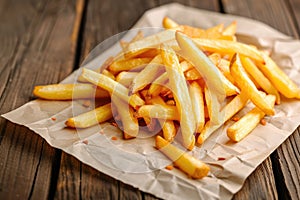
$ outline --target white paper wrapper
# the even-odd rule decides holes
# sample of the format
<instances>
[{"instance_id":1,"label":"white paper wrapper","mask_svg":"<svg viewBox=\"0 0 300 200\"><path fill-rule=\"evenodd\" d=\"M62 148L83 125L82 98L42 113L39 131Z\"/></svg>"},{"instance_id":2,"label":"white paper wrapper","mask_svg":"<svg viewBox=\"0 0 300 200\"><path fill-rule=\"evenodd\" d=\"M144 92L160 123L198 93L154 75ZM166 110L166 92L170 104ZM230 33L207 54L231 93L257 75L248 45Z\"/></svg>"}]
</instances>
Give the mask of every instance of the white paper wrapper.
<instances>
[{"instance_id":1,"label":"white paper wrapper","mask_svg":"<svg viewBox=\"0 0 300 200\"><path fill-rule=\"evenodd\" d=\"M13 122L26 126L41 136L52 146L61 149L100 171L128 184L132 185L143 191L151 193L158 197L168 199L230 199L242 186L245 180L255 168L267 158L297 127L300 123L300 101L282 99L282 103L276 107L276 115L268 119L266 127L259 125L252 133L239 143L231 143L225 134L225 126L212 135L201 148L196 147L193 153L211 166L211 174L201 180L192 180L176 168L170 171L163 168L171 162L154 148L154 137L149 137L126 141L121 139L120 131L115 127L107 123L83 130L78 131L65 128L64 121L73 115L88 110L77 103L73 104L67 101L52 101L36 100L28 103L17 109L1 116ZM274 59L299 86L300 64L300 43L262 23L236 16L220 14L187 7L177 4L169 4L146 12L133 28L150 27L161 27L162 18L167 15L180 23L206 28L222 23L226 25L235 20L238 24L238 39L243 42L255 44L261 48L271 50ZM92 52L92 60L86 61L85 67L92 68L98 67L108 56L115 55L120 49L119 45L113 45L101 55L97 55L98 50ZM76 71L62 82L73 82L76 76ZM116 141L111 140L112 135L118 137ZM99 134L101 128L105 134ZM226 160L218 160L219 156ZM55 116L55 121L50 119ZM126 37L131 38L130 33ZM88 144L82 142L88 140Z\"/></svg>"}]
</instances>

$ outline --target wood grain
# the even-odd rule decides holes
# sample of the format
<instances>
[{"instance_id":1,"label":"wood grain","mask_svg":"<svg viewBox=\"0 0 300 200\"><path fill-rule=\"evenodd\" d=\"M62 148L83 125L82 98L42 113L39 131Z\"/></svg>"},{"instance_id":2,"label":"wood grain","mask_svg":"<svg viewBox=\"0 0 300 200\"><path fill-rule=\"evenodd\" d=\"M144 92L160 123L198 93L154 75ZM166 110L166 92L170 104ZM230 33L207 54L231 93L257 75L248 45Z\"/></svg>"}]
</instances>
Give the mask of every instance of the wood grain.
<instances>
[{"instance_id":1,"label":"wood grain","mask_svg":"<svg viewBox=\"0 0 300 200\"><path fill-rule=\"evenodd\" d=\"M0 78L1 82L0 87L0 114L5 113L20 106L33 98L30 94L34 86L38 84L47 84L59 82L72 71L76 44L71 39L75 17L74 1L64 0L57 1L17 0L12 1L0 0L0 25L1 29L0 34ZM42 138L25 128L8 122L0 117L0 161L0 199L46 199L50 196L49 192L51 187L52 177L56 175L52 169L57 161L57 150L49 146Z\"/></svg>"}]
</instances>

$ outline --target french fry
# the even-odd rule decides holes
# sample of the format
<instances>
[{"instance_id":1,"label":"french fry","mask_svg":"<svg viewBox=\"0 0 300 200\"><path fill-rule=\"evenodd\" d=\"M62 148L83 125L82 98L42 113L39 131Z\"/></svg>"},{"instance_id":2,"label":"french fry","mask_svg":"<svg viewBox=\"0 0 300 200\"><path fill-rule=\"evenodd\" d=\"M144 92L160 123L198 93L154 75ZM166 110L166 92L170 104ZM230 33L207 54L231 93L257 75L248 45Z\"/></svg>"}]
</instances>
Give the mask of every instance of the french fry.
<instances>
[{"instance_id":1,"label":"french fry","mask_svg":"<svg viewBox=\"0 0 300 200\"><path fill-rule=\"evenodd\" d=\"M269 94L272 94L276 96L276 103L279 104L280 104L280 96L278 92L274 87L272 84L264 75L258 68L251 60L252 59L242 56L240 56L241 61L243 66L247 73L249 73L260 87L266 92Z\"/></svg>"},{"instance_id":2,"label":"french fry","mask_svg":"<svg viewBox=\"0 0 300 200\"><path fill-rule=\"evenodd\" d=\"M57 84L47 85L35 86L33 93L37 97L49 100L70 100L74 99L91 98L105 98L109 97L109 93L101 88L93 86L94 85L81 83L79 84Z\"/></svg>"},{"instance_id":3,"label":"french fry","mask_svg":"<svg viewBox=\"0 0 300 200\"><path fill-rule=\"evenodd\" d=\"M188 60L192 62L197 70L205 80L208 87L215 91L219 94L220 98L225 98L225 95L229 96L233 94L237 94L239 92L237 88L227 80L224 76L212 62L202 51L198 49L198 47L194 44L192 40L182 34L183 33L176 32L176 39L179 45L182 50L184 55L188 58Z\"/></svg>"},{"instance_id":4,"label":"french fry","mask_svg":"<svg viewBox=\"0 0 300 200\"><path fill-rule=\"evenodd\" d=\"M148 92L148 96L158 96L162 90L163 86L167 84L168 80L168 76L166 72L164 73L153 81L153 82L150 86Z\"/></svg>"},{"instance_id":5,"label":"french fry","mask_svg":"<svg viewBox=\"0 0 300 200\"><path fill-rule=\"evenodd\" d=\"M67 120L65 123L68 127L77 128L87 128L106 121L112 118L111 102L107 104L99 107L95 109L90 111L68 119Z\"/></svg>"},{"instance_id":6,"label":"french fry","mask_svg":"<svg viewBox=\"0 0 300 200\"><path fill-rule=\"evenodd\" d=\"M196 132L199 133L200 133L204 126L205 121L204 106L203 92L201 88L197 82L192 82L189 86L189 92L191 99L195 117L196 125Z\"/></svg>"},{"instance_id":7,"label":"french fry","mask_svg":"<svg viewBox=\"0 0 300 200\"><path fill-rule=\"evenodd\" d=\"M144 117L161 119L168 120L174 120L178 121L180 120L180 116L176 106L165 105L161 105L155 104L157 105L144 105L139 108L137 113L139 117Z\"/></svg>"},{"instance_id":8,"label":"french fry","mask_svg":"<svg viewBox=\"0 0 300 200\"><path fill-rule=\"evenodd\" d=\"M108 91L108 92L117 96L126 102L130 102L129 103L133 108L137 108L141 106L145 103L140 97L135 94L128 96L129 90L124 86L104 75L100 74L88 69L83 68L82 75L85 79L94 84Z\"/></svg>"},{"instance_id":9,"label":"french fry","mask_svg":"<svg viewBox=\"0 0 300 200\"><path fill-rule=\"evenodd\" d=\"M265 115L266 114L257 107L255 107L245 115L227 129L227 136L233 141L238 142L248 135L260 122L260 121ZM274 95L267 95L266 98L267 103L271 106L275 106L274 105L276 98Z\"/></svg>"},{"instance_id":10,"label":"french fry","mask_svg":"<svg viewBox=\"0 0 300 200\"><path fill-rule=\"evenodd\" d=\"M134 117L134 111L132 107L127 104L127 102L125 102L121 99L116 96L112 96L112 104L115 108L116 106L117 111L122 123L124 135L124 138L127 139L133 138L137 136L139 132L139 126L137 118Z\"/></svg>"},{"instance_id":11,"label":"french fry","mask_svg":"<svg viewBox=\"0 0 300 200\"><path fill-rule=\"evenodd\" d=\"M210 118L210 124L213 125L217 125L221 123L222 121L220 112L221 108L221 106L219 102L218 103L217 95L207 87L204 88L204 93L206 105L208 110L209 120Z\"/></svg>"},{"instance_id":12,"label":"french fry","mask_svg":"<svg viewBox=\"0 0 300 200\"><path fill-rule=\"evenodd\" d=\"M223 24L220 24L216 26L208 29L206 30L201 29L185 25L181 25L179 26L179 30L188 36L192 38L201 38L212 39L216 39L222 36Z\"/></svg>"},{"instance_id":13,"label":"french fry","mask_svg":"<svg viewBox=\"0 0 300 200\"><path fill-rule=\"evenodd\" d=\"M192 40L202 49L206 51L218 52L220 53L233 54L238 53L251 58L259 62L264 62L263 58L258 50L245 44L238 42L223 40L201 39L197 38Z\"/></svg>"},{"instance_id":14,"label":"french fry","mask_svg":"<svg viewBox=\"0 0 300 200\"><path fill-rule=\"evenodd\" d=\"M241 93L237 95L227 104L225 106L221 111L222 112L221 116L223 116L223 124L231 118L245 106L248 100L248 99L247 95L242 92L244 91L241 91ZM219 128L222 124L214 125L209 122L211 121L207 121L205 125L197 139L197 143L202 144L213 132Z\"/></svg>"},{"instance_id":15,"label":"french fry","mask_svg":"<svg viewBox=\"0 0 300 200\"><path fill-rule=\"evenodd\" d=\"M269 105L259 92L253 82L251 81L242 65L241 60L240 62L239 54L235 54L235 55L232 60L230 68L231 75L235 78L236 83L242 91L244 91L252 102L254 104L264 112L268 115L274 115L275 113L273 107Z\"/></svg>"},{"instance_id":16,"label":"french fry","mask_svg":"<svg viewBox=\"0 0 300 200\"><path fill-rule=\"evenodd\" d=\"M108 69L114 74L116 74L122 71L137 70L137 68L140 69L144 68L151 60L151 58L134 58L130 59L120 60L115 61L110 65Z\"/></svg>"},{"instance_id":17,"label":"french fry","mask_svg":"<svg viewBox=\"0 0 300 200\"><path fill-rule=\"evenodd\" d=\"M236 33L237 27L237 23L238 22L234 21L232 23L223 30L222 34L226 36L234 36Z\"/></svg>"},{"instance_id":18,"label":"french fry","mask_svg":"<svg viewBox=\"0 0 300 200\"><path fill-rule=\"evenodd\" d=\"M193 115L190 115L193 111L191 100L189 94L188 87L185 80L184 75L179 63L178 59L174 50L169 47L164 47L161 52L162 60L166 67L166 71L169 77L169 81L171 90L174 96L176 102L176 106L180 115L180 127L182 135L183 141L183 146L190 150L194 148L195 140L194 133L196 128L195 125L195 120Z\"/></svg>"},{"instance_id":19,"label":"french fry","mask_svg":"<svg viewBox=\"0 0 300 200\"><path fill-rule=\"evenodd\" d=\"M171 29L178 28L179 24L178 24L174 21L171 19L167 17L164 17L162 23L163 27L166 29Z\"/></svg>"},{"instance_id":20,"label":"french fry","mask_svg":"<svg viewBox=\"0 0 300 200\"><path fill-rule=\"evenodd\" d=\"M208 175L208 174L210 170L209 166L204 163L198 159L188 154L182 150L171 144L170 143L159 136L157 136L156 139L156 147L162 152L172 161L173 161L176 166L191 177L195 179L200 179Z\"/></svg>"},{"instance_id":21,"label":"french fry","mask_svg":"<svg viewBox=\"0 0 300 200\"><path fill-rule=\"evenodd\" d=\"M106 69L105 68L102 72L102 74L112 79L113 80L117 79L116 78L111 72Z\"/></svg>"},{"instance_id":22,"label":"french fry","mask_svg":"<svg viewBox=\"0 0 300 200\"><path fill-rule=\"evenodd\" d=\"M170 142L173 141L174 138L176 134L176 129L173 121L171 120L159 120L159 122L162 128L163 134L164 139ZM167 105L163 100L161 97L157 96L150 100L151 103L155 105L156 104L165 106Z\"/></svg>"},{"instance_id":23,"label":"french fry","mask_svg":"<svg viewBox=\"0 0 300 200\"><path fill-rule=\"evenodd\" d=\"M116 78L116 81L128 88L132 83L132 82L137 75L140 73L136 72L133 72L123 71L119 73Z\"/></svg>"},{"instance_id":24,"label":"french fry","mask_svg":"<svg viewBox=\"0 0 300 200\"><path fill-rule=\"evenodd\" d=\"M265 64L259 63L257 65L259 68L264 74L271 82L278 91L286 97L289 98L296 98L300 99L300 89L278 66L267 54L263 53L262 52L263 59L264 57Z\"/></svg>"},{"instance_id":25,"label":"french fry","mask_svg":"<svg viewBox=\"0 0 300 200\"><path fill-rule=\"evenodd\" d=\"M141 72L137 74L133 80L131 88L131 92L134 93L135 93L140 90L147 86L148 84L153 82L157 77L163 73L164 69L164 68L162 65L162 60L160 55L157 55Z\"/></svg>"}]
</instances>

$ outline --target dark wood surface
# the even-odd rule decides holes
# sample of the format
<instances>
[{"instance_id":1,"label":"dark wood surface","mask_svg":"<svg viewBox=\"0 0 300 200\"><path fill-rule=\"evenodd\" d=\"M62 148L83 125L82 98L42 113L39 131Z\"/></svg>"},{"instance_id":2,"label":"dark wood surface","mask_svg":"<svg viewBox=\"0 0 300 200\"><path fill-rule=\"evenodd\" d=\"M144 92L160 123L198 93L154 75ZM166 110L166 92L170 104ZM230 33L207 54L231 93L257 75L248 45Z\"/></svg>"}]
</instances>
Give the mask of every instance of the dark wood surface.
<instances>
[{"instance_id":1,"label":"dark wood surface","mask_svg":"<svg viewBox=\"0 0 300 200\"><path fill-rule=\"evenodd\" d=\"M18 107L33 99L31 92L35 85L55 83L60 81L78 67L90 50L103 40L117 33L130 29L145 11L160 5L172 2L168 0L54 0L0 0L0 96L0 114L5 113ZM143 199L148 200L156 199L153 195L142 192L137 189L118 181L83 164L73 157L59 150L50 147L43 139L26 128L14 124L0 117L0 199ZM300 138L298 129L248 177L242 189L235 195L233 199L300 199ZM179 0L180 3L203 9L249 17L263 22L294 38L299 38L300 30L300 0L187 0L189 1Z\"/></svg>"}]
</instances>

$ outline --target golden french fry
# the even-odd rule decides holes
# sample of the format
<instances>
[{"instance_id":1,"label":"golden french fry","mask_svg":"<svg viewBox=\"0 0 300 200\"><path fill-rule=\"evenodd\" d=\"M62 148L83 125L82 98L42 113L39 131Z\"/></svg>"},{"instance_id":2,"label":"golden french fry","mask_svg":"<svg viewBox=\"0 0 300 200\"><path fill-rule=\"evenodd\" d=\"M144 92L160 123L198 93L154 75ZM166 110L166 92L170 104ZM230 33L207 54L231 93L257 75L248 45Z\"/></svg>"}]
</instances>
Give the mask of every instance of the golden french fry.
<instances>
[{"instance_id":1,"label":"golden french fry","mask_svg":"<svg viewBox=\"0 0 300 200\"><path fill-rule=\"evenodd\" d=\"M116 78L116 81L128 88L132 83L132 82L137 75L140 73L136 72L133 72L123 71L119 73Z\"/></svg>"},{"instance_id":2,"label":"golden french fry","mask_svg":"<svg viewBox=\"0 0 300 200\"><path fill-rule=\"evenodd\" d=\"M237 95L227 104L225 106L221 111L222 112L221 116L223 116L223 124L231 118L245 106L248 100L248 99L247 95L243 93L243 90L241 93ZM211 124L210 121L207 121L198 138L197 139L197 143L201 144L216 130L221 126L221 124L215 125Z\"/></svg>"},{"instance_id":3,"label":"golden french fry","mask_svg":"<svg viewBox=\"0 0 300 200\"><path fill-rule=\"evenodd\" d=\"M179 26L179 30L188 36L192 38L201 38L212 39L216 39L222 36L223 24L220 24L216 26L208 29L206 30L185 25L181 25Z\"/></svg>"},{"instance_id":4,"label":"golden french fry","mask_svg":"<svg viewBox=\"0 0 300 200\"><path fill-rule=\"evenodd\" d=\"M227 136L233 141L237 142L241 140L245 137L259 124L261 119L265 116L265 113L262 111L257 107L255 107L245 115L227 129ZM276 97L273 95L267 95L266 98L267 103L271 106L274 106L275 101Z\"/></svg>"},{"instance_id":5,"label":"golden french fry","mask_svg":"<svg viewBox=\"0 0 300 200\"><path fill-rule=\"evenodd\" d=\"M220 98L225 98L225 95L229 96L235 94L236 94L240 91L230 82L226 78L218 69L206 55L200 50L197 47L193 42L192 40L182 34L183 33L176 32L176 39L185 56L194 64L195 68L201 75L205 80L208 87L215 91L219 94Z\"/></svg>"},{"instance_id":6,"label":"golden french fry","mask_svg":"<svg viewBox=\"0 0 300 200\"><path fill-rule=\"evenodd\" d=\"M157 77L163 73L164 69L164 68L162 65L162 60L160 55L157 55L151 62L147 64L147 65L141 72L137 74L133 80L131 88L131 92L134 93L135 93L140 90L147 86L148 84L153 82Z\"/></svg>"},{"instance_id":7,"label":"golden french fry","mask_svg":"<svg viewBox=\"0 0 300 200\"><path fill-rule=\"evenodd\" d=\"M183 146L190 150L194 147L195 141L194 133L196 128L195 125L195 120L193 115L190 115L193 111L191 99L189 95L188 87L185 80L184 75L179 63L178 59L174 50L169 47L164 47L161 52L163 62L165 66L169 79L170 87L173 94L176 102L176 106L180 115L180 127L183 139Z\"/></svg>"},{"instance_id":8,"label":"golden french fry","mask_svg":"<svg viewBox=\"0 0 300 200\"><path fill-rule=\"evenodd\" d=\"M167 17L164 17L162 23L164 28L167 29L168 29L176 28L180 25L178 24L174 21L171 19Z\"/></svg>"},{"instance_id":9,"label":"golden french fry","mask_svg":"<svg viewBox=\"0 0 300 200\"><path fill-rule=\"evenodd\" d=\"M171 120L159 120L159 124L160 123L162 128L163 134L164 139L165 139L170 142L173 141L174 138L176 134L176 129L173 121ZM167 105L160 96L156 96L150 100L150 104L151 103L155 105L157 104L160 105L165 106Z\"/></svg>"},{"instance_id":10,"label":"golden french fry","mask_svg":"<svg viewBox=\"0 0 300 200\"><path fill-rule=\"evenodd\" d=\"M106 121L112 118L111 102L107 104L99 107L95 109L90 111L68 119L65 123L68 127L77 128L85 128L90 127L95 125Z\"/></svg>"},{"instance_id":11,"label":"golden french fry","mask_svg":"<svg viewBox=\"0 0 300 200\"><path fill-rule=\"evenodd\" d=\"M168 78L168 76L166 72L164 73L154 80L153 82L150 86L148 92L148 96L157 96L161 93L163 86L167 84Z\"/></svg>"},{"instance_id":12,"label":"golden french fry","mask_svg":"<svg viewBox=\"0 0 300 200\"><path fill-rule=\"evenodd\" d=\"M204 126L205 120L204 107L204 103L203 92L201 88L198 83L194 81L189 86L189 91L191 99L195 117L196 125L196 132L199 133L200 133Z\"/></svg>"},{"instance_id":13,"label":"golden french fry","mask_svg":"<svg viewBox=\"0 0 300 200\"><path fill-rule=\"evenodd\" d=\"M109 93L101 88L95 86L90 84L85 84L81 83L83 84L55 84L47 85L35 86L33 93L37 97L49 100L68 100L86 98L104 98L109 97Z\"/></svg>"},{"instance_id":14,"label":"golden french fry","mask_svg":"<svg viewBox=\"0 0 300 200\"><path fill-rule=\"evenodd\" d=\"M109 66L109 70L115 74L116 74L122 71L137 70L137 68L140 69L144 68L151 60L151 58L131 58L133 59L123 60L119 60L114 62Z\"/></svg>"},{"instance_id":15,"label":"golden french fry","mask_svg":"<svg viewBox=\"0 0 300 200\"><path fill-rule=\"evenodd\" d=\"M207 87L204 88L204 93L206 105L207 106L210 123L210 124L215 125L221 124L222 120L224 120L220 118L222 117L220 113L221 107L220 103L218 101L217 95Z\"/></svg>"},{"instance_id":16,"label":"golden french fry","mask_svg":"<svg viewBox=\"0 0 300 200\"><path fill-rule=\"evenodd\" d=\"M82 75L85 79L94 84L106 90L110 93L117 96L130 104L133 108L137 108L140 106L144 105L145 102L138 96L135 94L128 96L129 90L124 86L104 75L100 74L88 69L83 68Z\"/></svg>"},{"instance_id":17,"label":"golden french fry","mask_svg":"<svg viewBox=\"0 0 300 200\"><path fill-rule=\"evenodd\" d=\"M155 104L157 105L144 105L139 108L137 113L139 117L145 117L161 119L170 120L174 120L178 121L180 120L180 116L176 106L165 105L161 105Z\"/></svg>"},{"instance_id":18,"label":"golden french fry","mask_svg":"<svg viewBox=\"0 0 300 200\"><path fill-rule=\"evenodd\" d=\"M134 111L132 107L127 104L128 103L124 101L118 97L114 95L112 97L112 104L117 110L117 111L122 123L124 134L125 137L123 137L127 139L129 138L133 138L137 136L139 131L139 126L138 121L134 116Z\"/></svg>"},{"instance_id":19,"label":"golden french fry","mask_svg":"<svg viewBox=\"0 0 300 200\"><path fill-rule=\"evenodd\" d=\"M195 80L202 79L202 77L198 70L195 68L193 68L189 70L184 72L184 73L186 80L190 81Z\"/></svg>"},{"instance_id":20,"label":"golden french fry","mask_svg":"<svg viewBox=\"0 0 300 200\"><path fill-rule=\"evenodd\" d=\"M265 64L259 63L257 65L259 68L264 74L271 82L278 91L286 97L289 98L296 98L300 99L300 89L278 66L267 54L263 53L262 52L263 59L264 57Z\"/></svg>"},{"instance_id":21,"label":"golden french fry","mask_svg":"<svg viewBox=\"0 0 300 200\"><path fill-rule=\"evenodd\" d=\"M191 177L195 179L199 179L204 177L207 176L210 170L209 166L199 160L173 145L159 136L157 136L156 139L156 147L162 152L172 161L173 161L176 166Z\"/></svg>"},{"instance_id":22,"label":"golden french fry","mask_svg":"<svg viewBox=\"0 0 300 200\"><path fill-rule=\"evenodd\" d=\"M208 51L223 53L232 54L238 53L251 58L262 63L264 60L259 51L256 49L248 45L238 42L224 40L220 40L214 39L216 40L210 39L199 39L193 39L193 41L202 49Z\"/></svg>"},{"instance_id":23,"label":"golden french fry","mask_svg":"<svg viewBox=\"0 0 300 200\"><path fill-rule=\"evenodd\" d=\"M181 67L183 72L185 72L192 69L193 68L195 67L190 63L185 60L181 62L180 61L180 65Z\"/></svg>"},{"instance_id":24,"label":"golden french fry","mask_svg":"<svg viewBox=\"0 0 300 200\"><path fill-rule=\"evenodd\" d=\"M236 33L237 27L237 23L238 22L234 21L232 23L223 30L222 34L226 36L234 36Z\"/></svg>"},{"instance_id":25,"label":"golden french fry","mask_svg":"<svg viewBox=\"0 0 300 200\"><path fill-rule=\"evenodd\" d=\"M235 54L235 55L232 60L230 68L231 75L235 78L235 82L244 93L248 95L249 98L252 102L254 104L264 112L268 115L274 115L275 113L273 107L269 105L259 92L253 82L251 81L242 65L239 55L240 54Z\"/></svg>"},{"instance_id":26,"label":"golden french fry","mask_svg":"<svg viewBox=\"0 0 300 200\"><path fill-rule=\"evenodd\" d=\"M280 96L278 92L274 87L272 84L264 75L258 68L251 60L250 58L242 56L240 56L241 61L243 66L247 73L249 73L260 87L266 92L269 94L272 94L276 96L276 103L279 104L280 104Z\"/></svg>"},{"instance_id":27,"label":"golden french fry","mask_svg":"<svg viewBox=\"0 0 300 200\"><path fill-rule=\"evenodd\" d=\"M109 71L106 69L105 68L102 72L102 74L112 79L113 80L115 80L116 79L114 75Z\"/></svg>"},{"instance_id":28,"label":"golden french fry","mask_svg":"<svg viewBox=\"0 0 300 200\"><path fill-rule=\"evenodd\" d=\"M130 58L138 55L149 50L149 49L158 48L161 44L171 42L169 41L174 41L175 37L175 31L169 29L150 36L144 38L135 42L129 44L127 51L126 53L125 51L125 56L126 58Z\"/></svg>"}]
</instances>

